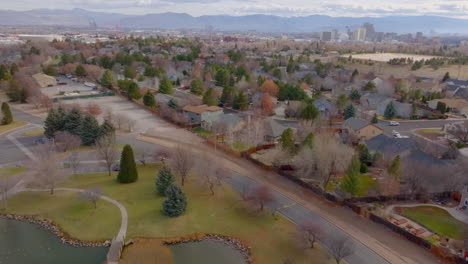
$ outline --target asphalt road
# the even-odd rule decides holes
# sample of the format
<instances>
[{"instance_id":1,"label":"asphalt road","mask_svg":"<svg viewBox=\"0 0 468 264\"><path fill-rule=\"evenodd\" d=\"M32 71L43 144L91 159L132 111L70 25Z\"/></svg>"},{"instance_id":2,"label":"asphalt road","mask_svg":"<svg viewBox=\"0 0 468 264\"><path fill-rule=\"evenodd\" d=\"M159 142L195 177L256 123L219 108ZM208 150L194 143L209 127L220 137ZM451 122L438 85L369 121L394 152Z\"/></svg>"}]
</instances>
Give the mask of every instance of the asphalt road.
<instances>
[{"instance_id":1,"label":"asphalt road","mask_svg":"<svg viewBox=\"0 0 468 264\"><path fill-rule=\"evenodd\" d=\"M300 205L296 204L291 200L277 191L272 191L276 201L266 206L273 211L278 208L283 207L279 212L296 224L308 220L312 220L324 228L324 231L329 234L339 234L343 236L349 237L354 245L354 254L344 259L350 264L379 264L388 262L379 255L363 244L351 237L345 232L319 215ZM165 147L155 145L135 139L133 136L119 136L117 140L119 144L131 144L136 151L136 155L138 159L138 152L145 150L151 152L157 149ZM247 186L250 188L259 184L250 178L233 172L232 178L227 181L235 190L242 192ZM79 167L79 173L101 172L106 170L104 166L95 160L95 157L84 155L79 158L86 162ZM425 121L425 123L402 123L401 127L408 131L415 128L430 127L438 127L449 121ZM18 118L36 124L44 124L41 119L18 111L14 111L14 115ZM2 153L8 153L19 150L1 135L0 140L0 144L3 142L7 148L6 152L2 147ZM390 132L395 127L389 127L386 122L382 122L382 126L387 128ZM16 160L27 160L27 158L23 153L23 157L18 156ZM23 143L30 143L29 139ZM6 156L2 154L0 157ZM0 158L0 164L2 163Z\"/></svg>"},{"instance_id":2,"label":"asphalt road","mask_svg":"<svg viewBox=\"0 0 468 264\"><path fill-rule=\"evenodd\" d=\"M392 135L391 130L395 130L399 132L403 135L411 135L411 130L425 128L442 128L446 124L454 123L456 122L460 122L460 120L424 120L406 121L398 122L401 123L397 126L390 126L388 121L379 120L378 126L384 130L387 135Z\"/></svg>"},{"instance_id":3,"label":"asphalt road","mask_svg":"<svg viewBox=\"0 0 468 264\"><path fill-rule=\"evenodd\" d=\"M299 224L306 221L312 221L321 227L326 234L339 234L348 238L353 245L354 250L354 254L344 259L351 264L379 264L390 263L364 245L357 241L340 229L323 218L300 205L296 204L290 199L278 192L274 191L273 190L274 202L266 205L266 207L272 211L281 208L279 211L282 215L286 217L294 223ZM228 182L236 191L241 192L249 188L258 187L258 183L247 177L234 173Z\"/></svg>"}]
</instances>

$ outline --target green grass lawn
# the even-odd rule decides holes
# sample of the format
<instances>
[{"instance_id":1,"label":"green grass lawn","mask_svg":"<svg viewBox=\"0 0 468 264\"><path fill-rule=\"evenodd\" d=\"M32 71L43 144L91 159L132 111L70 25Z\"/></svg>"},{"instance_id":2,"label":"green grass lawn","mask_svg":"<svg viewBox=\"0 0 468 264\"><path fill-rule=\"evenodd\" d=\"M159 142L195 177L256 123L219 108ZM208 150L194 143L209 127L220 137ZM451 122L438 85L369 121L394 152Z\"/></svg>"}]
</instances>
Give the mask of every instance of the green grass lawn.
<instances>
[{"instance_id":1,"label":"green grass lawn","mask_svg":"<svg viewBox=\"0 0 468 264\"><path fill-rule=\"evenodd\" d=\"M17 175L24 172L27 169L24 167L9 167L5 168L0 168L0 177L8 177Z\"/></svg>"},{"instance_id":2,"label":"green grass lawn","mask_svg":"<svg viewBox=\"0 0 468 264\"><path fill-rule=\"evenodd\" d=\"M418 132L425 134L436 134L442 135L446 134L440 129L419 129Z\"/></svg>"},{"instance_id":3,"label":"green grass lawn","mask_svg":"<svg viewBox=\"0 0 468 264\"><path fill-rule=\"evenodd\" d=\"M378 183L370 176L365 174L361 174L359 177L359 182L358 191L356 195L357 196L362 196L360 197L366 196L369 190L373 188L377 187ZM338 178L340 179L334 179L329 183L327 187L327 191L331 191L337 188L340 188L343 178Z\"/></svg>"},{"instance_id":4,"label":"green grass lawn","mask_svg":"<svg viewBox=\"0 0 468 264\"><path fill-rule=\"evenodd\" d=\"M120 184L115 181L115 173L110 177L105 173L89 174L72 176L64 186L78 188L83 188L99 185L105 194L121 202L127 208L129 215L129 223L127 235L127 239L136 238L158 238L182 236L198 232L215 233L233 236L245 241L251 246L253 255L258 263L282 264L286 258L291 258L296 263L330 263L329 259L319 249L307 250L297 244L297 238L293 235L296 231L296 227L289 221L281 217L277 221L269 212L255 213L247 210L239 195L228 186L223 186L216 190L215 197L211 196L208 189L204 187L192 176L183 188L188 197L188 211L183 215L176 218L167 217L161 213L161 205L164 199L155 193L154 182L159 165L152 164L145 166L139 166L139 179L136 183L128 184ZM59 193L53 196L47 194L27 193L11 198L9 213L34 214L54 220L73 236L83 239L94 239L111 238L115 235L120 224L120 217L117 210L103 201L99 203L99 210L93 210L91 204L84 203L76 199L75 194L65 193Z\"/></svg>"},{"instance_id":5,"label":"green grass lawn","mask_svg":"<svg viewBox=\"0 0 468 264\"><path fill-rule=\"evenodd\" d=\"M21 120L15 119L14 120L11 124L5 125L0 125L0 134L7 132L14 129L18 128L27 124L27 122Z\"/></svg>"},{"instance_id":6,"label":"green grass lawn","mask_svg":"<svg viewBox=\"0 0 468 264\"><path fill-rule=\"evenodd\" d=\"M19 135L21 136L36 136L44 134L44 130L43 128L39 128L37 129L29 130L24 132Z\"/></svg>"},{"instance_id":7,"label":"green grass lawn","mask_svg":"<svg viewBox=\"0 0 468 264\"><path fill-rule=\"evenodd\" d=\"M198 127L197 128L193 128L192 131L200 136L205 137L210 137L214 135L212 132L202 129L204 128Z\"/></svg>"},{"instance_id":8,"label":"green grass lawn","mask_svg":"<svg viewBox=\"0 0 468 264\"><path fill-rule=\"evenodd\" d=\"M421 207L402 208L402 215L419 223L434 232L439 234L450 238L462 240L464 237L464 229L468 227L468 225L454 218L446 211L440 208L429 206L419 206Z\"/></svg>"},{"instance_id":9,"label":"green grass lawn","mask_svg":"<svg viewBox=\"0 0 468 264\"><path fill-rule=\"evenodd\" d=\"M244 143L240 141L235 141L231 146L232 149L236 151L241 152L245 151L253 147L254 146L250 145Z\"/></svg>"}]
</instances>

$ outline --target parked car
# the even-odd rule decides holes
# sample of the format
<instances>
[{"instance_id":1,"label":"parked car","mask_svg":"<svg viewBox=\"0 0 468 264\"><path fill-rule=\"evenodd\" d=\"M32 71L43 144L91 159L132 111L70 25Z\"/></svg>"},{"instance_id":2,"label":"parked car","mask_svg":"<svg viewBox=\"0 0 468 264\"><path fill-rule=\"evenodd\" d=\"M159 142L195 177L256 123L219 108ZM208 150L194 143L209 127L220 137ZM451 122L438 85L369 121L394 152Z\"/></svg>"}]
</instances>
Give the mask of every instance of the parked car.
<instances>
[{"instance_id":1,"label":"parked car","mask_svg":"<svg viewBox=\"0 0 468 264\"><path fill-rule=\"evenodd\" d=\"M116 163L117 164L113 164L111 167L111 170L114 171L118 172L119 170L120 172L120 164Z\"/></svg>"},{"instance_id":2,"label":"parked car","mask_svg":"<svg viewBox=\"0 0 468 264\"><path fill-rule=\"evenodd\" d=\"M389 124L391 126L398 126L401 124L398 122L394 121L390 121Z\"/></svg>"}]
</instances>

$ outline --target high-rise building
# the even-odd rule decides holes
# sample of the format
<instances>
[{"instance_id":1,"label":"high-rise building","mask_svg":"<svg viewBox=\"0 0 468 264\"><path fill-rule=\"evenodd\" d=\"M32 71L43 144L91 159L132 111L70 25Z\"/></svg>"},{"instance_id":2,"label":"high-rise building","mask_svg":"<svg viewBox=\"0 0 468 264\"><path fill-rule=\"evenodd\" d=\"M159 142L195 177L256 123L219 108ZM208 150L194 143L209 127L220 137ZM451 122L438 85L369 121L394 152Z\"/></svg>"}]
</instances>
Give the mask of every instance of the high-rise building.
<instances>
[{"instance_id":1,"label":"high-rise building","mask_svg":"<svg viewBox=\"0 0 468 264\"><path fill-rule=\"evenodd\" d=\"M365 38L365 40L372 41L374 41L375 36L375 32L374 25L370 23L364 23L362 27L366 29Z\"/></svg>"},{"instance_id":2,"label":"high-rise building","mask_svg":"<svg viewBox=\"0 0 468 264\"><path fill-rule=\"evenodd\" d=\"M358 28L354 31L353 36L353 40L358 41L365 41L366 37L366 28L361 27L359 28Z\"/></svg>"},{"instance_id":3,"label":"high-rise building","mask_svg":"<svg viewBox=\"0 0 468 264\"><path fill-rule=\"evenodd\" d=\"M423 38L423 33L421 32L417 32L416 35L416 39L418 39L418 40Z\"/></svg>"},{"instance_id":4,"label":"high-rise building","mask_svg":"<svg viewBox=\"0 0 468 264\"><path fill-rule=\"evenodd\" d=\"M320 40L323 41L331 41L333 38L333 33L329 31L323 31L325 32L321 32L320 36Z\"/></svg>"}]
</instances>

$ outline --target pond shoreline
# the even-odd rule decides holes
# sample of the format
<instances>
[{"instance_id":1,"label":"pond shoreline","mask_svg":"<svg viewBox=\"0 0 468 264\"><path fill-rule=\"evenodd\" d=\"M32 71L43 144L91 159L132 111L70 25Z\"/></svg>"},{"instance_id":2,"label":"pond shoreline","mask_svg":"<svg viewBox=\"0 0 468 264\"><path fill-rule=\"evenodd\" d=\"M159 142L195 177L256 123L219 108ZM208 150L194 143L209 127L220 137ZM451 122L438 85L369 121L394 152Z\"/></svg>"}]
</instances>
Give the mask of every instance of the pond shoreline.
<instances>
[{"instance_id":1,"label":"pond shoreline","mask_svg":"<svg viewBox=\"0 0 468 264\"><path fill-rule=\"evenodd\" d=\"M173 245L195 242L199 242L205 240L209 240L221 242L229 246L231 246L235 249L239 251L247 264L255 264L251 252L251 247L247 246L244 242L238 239L231 237L223 235L213 234L196 234L174 239L163 239L163 244L168 246Z\"/></svg>"},{"instance_id":2,"label":"pond shoreline","mask_svg":"<svg viewBox=\"0 0 468 264\"><path fill-rule=\"evenodd\" d=\"M67 244L76 247L109 247L111 243L111 240L99 241L85 241L70 237L66 232L62 231L60 227L55 223L51 221L47 220L38 219L33 216L24 215L4 214L0 214L0 219L14 220L34 224L52 233L58 237L63 244Z\"/></svg>"}]
</instances>

